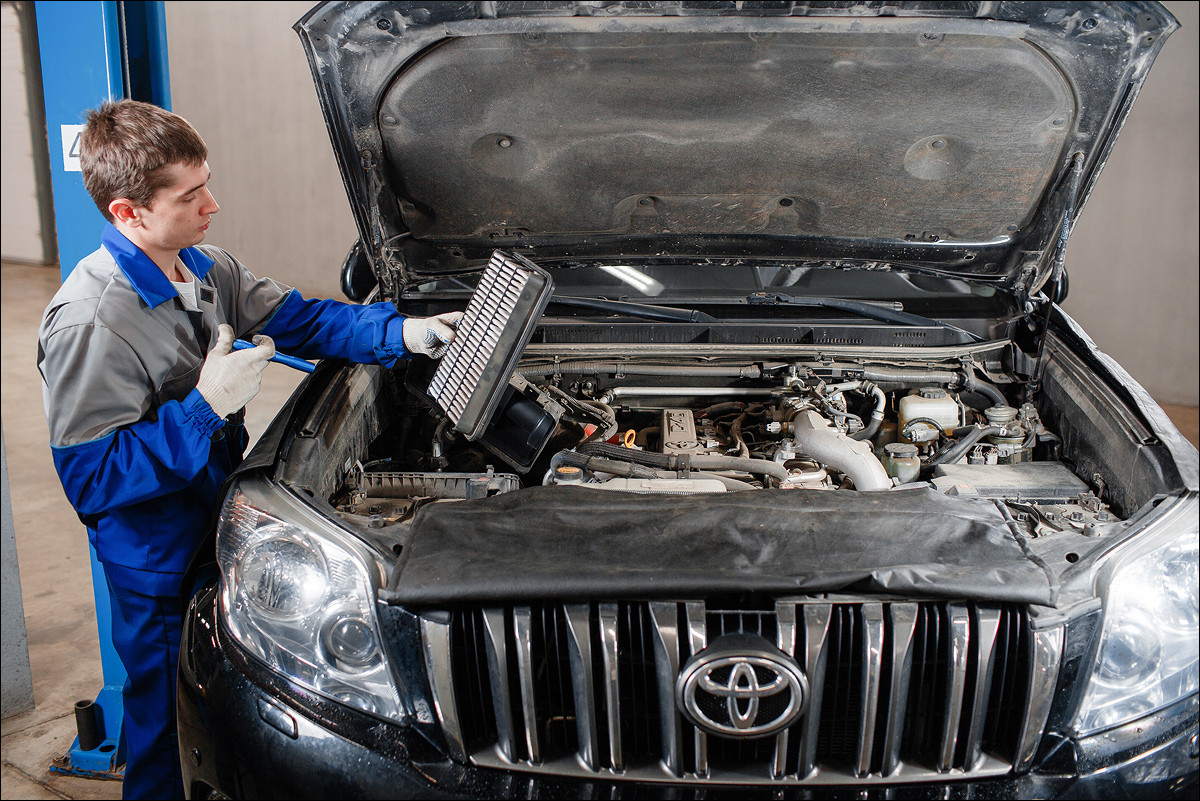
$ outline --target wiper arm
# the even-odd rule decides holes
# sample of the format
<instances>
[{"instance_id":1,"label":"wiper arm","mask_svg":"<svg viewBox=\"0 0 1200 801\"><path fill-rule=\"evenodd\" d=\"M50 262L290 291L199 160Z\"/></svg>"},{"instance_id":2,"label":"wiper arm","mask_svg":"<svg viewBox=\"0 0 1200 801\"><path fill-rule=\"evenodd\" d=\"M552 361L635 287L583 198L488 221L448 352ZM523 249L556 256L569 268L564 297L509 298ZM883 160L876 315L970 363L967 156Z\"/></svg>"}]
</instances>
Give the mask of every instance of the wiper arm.
<instances>
[{"instance_id":1,"label":"wiper arm","mask_svg":"<svg viewBox=\"0 0 1200 801\"><path fill-rule=\"evenodd\" d=\"M718 322L717 318L699 310L678 308L604 299L554 295L549 299L551 304L582 308L588 308L636 317L655 320L693 322Z\"/></svg>"},{"instance_id":2,"label":"wiper arm","mask_svg":"<svg viewBox=\"0 0 1200 801\"><path fill-rule=\"evenodd\" d=\"M774 292L756 292L746 297L747 302L752 305L788 305L836 309L879 321L904 325L941 327L966 336L975 342L982 341L977 335L947 323L900 310L897 303L886 306L868 302L828 297L815 297L795 296Z\"/></svg>"}]
</instances>

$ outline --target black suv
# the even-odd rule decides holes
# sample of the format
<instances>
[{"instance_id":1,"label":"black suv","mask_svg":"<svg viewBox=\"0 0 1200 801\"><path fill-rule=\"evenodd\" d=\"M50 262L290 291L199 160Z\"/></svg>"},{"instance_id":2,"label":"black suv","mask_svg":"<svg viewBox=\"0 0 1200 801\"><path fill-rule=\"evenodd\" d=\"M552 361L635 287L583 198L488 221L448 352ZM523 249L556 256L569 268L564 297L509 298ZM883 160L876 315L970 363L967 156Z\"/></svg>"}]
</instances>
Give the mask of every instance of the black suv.
<instances>
[{"instance_id":1,"label":"black suv","mask_svg":"<svg viewBox=\"0 0 1200 801\"><path fill-rule=\"evenodd\" d=\"M230 483L209 555L220 576L191 601L181 658L178 732L190 797L911 797L1192 796L1197 794L1198 456L1144 391L1063 312L1065 243L1156 55L1178 23L1157 3L813 2L501 2L323 2L297 22L360 234L341 272L349 297L383 299L416 316L466 308L454 345L440 362L416 359L397 370L327 361L300 387Z\"/></svg>"}]
</instances>

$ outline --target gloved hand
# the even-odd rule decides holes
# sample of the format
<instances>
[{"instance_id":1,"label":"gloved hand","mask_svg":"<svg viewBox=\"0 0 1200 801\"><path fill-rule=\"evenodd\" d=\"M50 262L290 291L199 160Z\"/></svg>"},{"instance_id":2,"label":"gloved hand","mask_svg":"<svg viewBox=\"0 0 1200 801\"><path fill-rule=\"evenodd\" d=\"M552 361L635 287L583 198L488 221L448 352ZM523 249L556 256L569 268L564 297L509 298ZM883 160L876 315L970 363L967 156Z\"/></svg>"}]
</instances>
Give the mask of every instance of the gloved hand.
<instances>
[{"instance_id":1,"label":"gloved hand","mask_svg":"<svg viewBox=\"0 0 1200 801\"><path fill-rule=\"evenodd\" d=\"M463 315L462 311L455 311L427 318L406 318L403 322L402 332L405 348L411 353L420 353L437 360L443 356L454 338L457 326Z\"/></svg>"},{"instance_id":2,"label":"gloved hand","mask_svg":"<svg viewBox=\"0 0 1200 801\"><path fill-rule=\"evenodd\" d=\"M256 347L233 352L234 332L230 325L220 324L217 342L208 354L202 367L196 388L216 414L223 418L241 409L259 392L262 373L268 362L275 354L274 342L268 337L259 335L253 338Z\"/></svg>"}]
</instances>

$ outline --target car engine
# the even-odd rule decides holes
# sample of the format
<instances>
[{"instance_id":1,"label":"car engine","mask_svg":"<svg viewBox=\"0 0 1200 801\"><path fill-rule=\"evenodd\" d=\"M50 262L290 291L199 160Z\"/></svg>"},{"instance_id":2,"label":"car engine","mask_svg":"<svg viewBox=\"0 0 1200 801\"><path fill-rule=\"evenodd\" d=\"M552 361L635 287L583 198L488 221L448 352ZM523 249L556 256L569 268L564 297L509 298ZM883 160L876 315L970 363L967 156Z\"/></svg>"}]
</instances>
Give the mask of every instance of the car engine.
<instances>
[{"instance_id":1,"label":"car engine","mask_svg":"<svg viewBox=\"0 0 1200 801\"><path fill-rule=\"evenodd\" d=\"M539 484L667 495L756 491L763 489L880 492L923 486L949 494L1001 500L1036 533L1084 529L1116 519L1102 498L1103 480L1090 487L1065 464L1059 437L1045 425L1035 404L1011 402L997 384L1016 387L1015 379L1001 373L995 382L981 378L982 366L967 359L954 365L811 362L706 363L702 364L535 360L522 363L513 380L514 386L556 421L553 435L525 475L504 470L496 454L454 432L446 420L398 388L397 418L371 446L368 460L356 460L330 501L350 523L378 527L405 521L422 505L439 500L474 499Z\"/></svg>"}]
</instances>

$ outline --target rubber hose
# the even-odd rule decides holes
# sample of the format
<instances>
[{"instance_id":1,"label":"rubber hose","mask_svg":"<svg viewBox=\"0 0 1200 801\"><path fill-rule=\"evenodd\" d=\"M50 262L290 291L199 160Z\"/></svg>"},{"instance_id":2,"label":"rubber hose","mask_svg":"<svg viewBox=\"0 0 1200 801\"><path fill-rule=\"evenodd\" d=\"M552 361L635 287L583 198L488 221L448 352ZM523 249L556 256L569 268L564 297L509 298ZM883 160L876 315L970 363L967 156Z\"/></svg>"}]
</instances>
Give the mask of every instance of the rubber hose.
<instances>
[{"instance_id":1,"label":"rubber hose","mask_svg":"<svg viewBox=\"0 0 1200 801\"><path fill-rule=\"evenodd\" d=\"M981 393L998 404L1007 405L1007 401L995 386L975 376L973 370L959 372L944 370L932 370L928 371L880 367L871 367L862 369L863 378L870 380L904 384L933 383L949 385L962 384L965 390Z\"/></svg>"},{"instance_id":2,"label":"rubber hose","mask_svg":"<svg viewBox=\"0 0 1200 801\"><path fill-rule=\"evenodd\" d=\"M975 427L967 433L955 444L939 454L935 454L928 462L930 466L955 462L959 459L974 445L985 436L1003 433L1003 428L998 426L987 426L985 427Z\"/></svg>"},{"instance_id":3,"label":"rubber hose","mask_svg":"<svg viewBox=\"0 0 1200 801\"><path fill-rule=\"evenodd\" d=\"M964 384L965 391L978 393L983 395L993 402L993 405L1008 405L1008 401L998 389L998 388L988 382L978 378L974 374L973 370L965 372L966 380Z\"/></svg>"},{"instance_id":4,"label":"rubber hose","mask_svg":"<svg viewBox=\"0 0 1200 801\"><path fill-rule=\"evenodd\" d=\"M740 412L746 405L741 402L725 402L712 405L701 410L710 420L726 413L736 411Z\"/></svg>"},{"instance_id":5,"label":"rubber hose","mask_svg":"<svg viewBox=\"0 0 1200 801\"><path fill-rule=\"evenodd\" d=\"M574 453L569 452L561 452L562 458L560 464L577 467L594 472L598 471L631 478L658 478L657 471L632 462L620 461Z\"/></svg>"},{"instance_id":6,"label":"rubber hose","mask_svg":"<svg viewBox=\"0 0 1200 801\"><path fill-rule=\"evenodd\" d=\"M872 385L870 390L876 399L876 405L871 415L871 420L867 427L853 435L852 439L860 441L871 439L878 430L884 418L884 413L886 408L887 398L885 393L877 387Z\"/></svg>"},{"instance_id":7,"label":"rubber hose","mask_svg":"<svg viewBox=\"0 0 1200 801\"><path fill-rule=\"evenodd\" d=\"M695 454L686 460L690 467L703 470L728 470L770 476L782 481L788 478L788 472L782 465L762 459L735 457L717 455ZM666 470L674 469L682 463L678 456L644 451L637 451L606 443L590 443L581 447L581 454L594 455L608 459L619 460Z\"/></svg>"},{"instance_id":8,"label":"rubber hose","mask_svg":"<svg viewBox=\"0 0 1200 801\"><path fill-rule=\"evenodd\" d=\"M661 433L661 428L658 426L650 426L645 428L638 430L635 437L634 444L642 448L647 447L650 435L657 435Z\"/></svg>"},{"instance_id":9,"label":"rubber hose","mask_svg":"<svg viewBox=\"0 0 1200 801\"><path fill-rule=\"evenodd\" d=\"M582 454L638 464L663 469L672 469L672 459L670 455L649 451L641 451L622 447L605 442L592 442L580 446L578 451Z\"/></svg>"}]
</instances>

